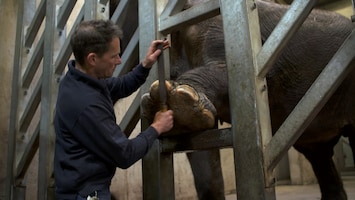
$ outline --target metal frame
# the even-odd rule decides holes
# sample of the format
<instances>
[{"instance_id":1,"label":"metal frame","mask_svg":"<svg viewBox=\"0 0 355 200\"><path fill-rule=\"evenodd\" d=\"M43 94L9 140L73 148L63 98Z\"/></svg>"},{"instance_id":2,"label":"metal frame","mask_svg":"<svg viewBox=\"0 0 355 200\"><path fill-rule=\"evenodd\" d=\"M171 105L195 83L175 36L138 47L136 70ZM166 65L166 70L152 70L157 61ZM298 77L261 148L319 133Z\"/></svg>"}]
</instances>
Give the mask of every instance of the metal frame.
<instances>
[{"instance_id":1,"label":"metal frame","mask_svg":"<svg viewBox=\"0 0 355 200\"><path fill-rule=\"evenodd\" d=\"M18 2L18 8L16 40L14 60L12 90L10 114L9 135L7 166L7 175L5 190L5 199L26 199L26 173L38 150L38 186L37 195L38 199L55 199L54 194L53 164L54 148L54 129L52 124L55 110L54 110L58 84L67 62L71 54L71 50L69 46L69 39L74 29L73 27L66 38L66 23L77 1L76 0L70 1L60 0L52 1L42 0L36 8L32 20L25 16L24 8L29 8L26 4L32 3L33 6L37 1L30 0ZM85 2L73 25L75 28L83 19L104 18L108 19L108 1L99 1L91 0Z\"/></svg>"},{"instance_id":2,"label":"metal frame","mask_svg":"<svg viewBox=\"0 0 355 200\"><path fill-rule=\"evenodd\" d=\"M185 11L180 12L186 0L171 0L167 2L154 0L139 0L140 24L121 59L126 63L120 71L116 71L114 75L118 76L128 70L134 65L132 55L137 51L139 37L140 58L145 57L145 51L152 40L159 38L187 23L194 23L219 14L223 15L226 41L234 41L239 38L239 43L226 42L227 63L229 76L239 77L230 81L230 98L231 102L232 118L232 129L212 130L196 134L190 138L184 138L184 144L179 136L158 140L143 161L143 199L174 199L173 153L179 151L233 147L234 149L237 183L238 199L275 199L273 169L281 157L299 136L302 131L321 108L342 80L349 69L346 67L354 57L355 35L354 31L337 53L275 135L271 137L268 115L267 92L265 88L265 75L285 45L290 36L300 25L311 9L315 1L296 0L263 47L256 32L258 28L257 15L253 0L212 0ZM66 22L77 1L58 0L54 1L41 0L31 22L27 25L24 19L24 7L29 0L18 3L17 29L13 73L7 166L8 172L5 191L6 199L25 199L26 189L25 176L37 150L39 151L38 178L38 199L54 199L53 180L53 122L54 105L59 79L71 54L68 39L73 32L73 28L65 39ZM107 0L91 0L85 2L74 23L74 27L83 20L98 18L108 18ZM120 125L123 130L129 135L139 120L140 95L137 95ZM124 17L123 13L130 1L121 1L112 18L116 23L122 23ZM140 91L145 92L157 76L152 74ZM35 75L40 68L44 70L39 78ZM240 46L250 50L246 53L238 50ZM314 102L315 96L325 96L320 100ZM166 72L169 74L168 59L164 59L167 67ZM243 58L242 61L234 59L236 54ZM147 127L148 123L142 120L142 128ZM44 31L39 30L45 18ZM340 65L345 67L335 69L334 65ZM249 85L243 89L237 85ZM232 15L238 13L238 20ZM294 118L300 119L296 125ZM39 112L39 119L34 119ZM167 52L163 55L168 58Z\"/></svg>"},{"instance_id":3,"label":"metal frame","mask_svg":"<svg viewBox=\"0 0 355 200\"><path fill-rule=\"evenodd\" d=\"M170 0L166 5L165 11L161 15L154 7L163 2L153 0L141 0L139 6L140 10L144 8L146 13L156 13L152 15L140 17L141 43L146 45L160 33L167 34L185 24L198 22L221 13L223 18L227 67L228 65L228 76L237 78L229 79L229 88L232 119L232 129L212 130L202 133L194 133L194 137L182 139L178 136L163 138L156 142L151 150L143 161L143 199L175 199L174 189L173 164L173 152L217 148L233 147L234 151L237 188L237 199L275 199L275 180L273 171L280 159L294 143L325 103L350 70L348 66L355 56L353 49L355 30L351 34L302 99L274 136L271 135L271 129L265 76L280 54L293 34L306 18L316 2L315 0L307 1L295 0L263 46L261 46L257 11L254 0L213 0L199 4L188 10L178 12L186 1ZM142 128L146 128L147 124L143 122ZM314 98L320 96L324 98Z\"/></svg>"}]
</instances>

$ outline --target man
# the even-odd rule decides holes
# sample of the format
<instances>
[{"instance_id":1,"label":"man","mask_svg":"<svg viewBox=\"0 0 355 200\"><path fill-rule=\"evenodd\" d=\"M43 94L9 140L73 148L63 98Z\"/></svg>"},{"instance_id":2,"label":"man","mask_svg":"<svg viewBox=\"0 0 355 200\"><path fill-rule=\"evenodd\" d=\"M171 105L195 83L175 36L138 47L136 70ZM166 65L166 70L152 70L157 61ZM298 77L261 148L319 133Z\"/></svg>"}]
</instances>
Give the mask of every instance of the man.
<instances>
[{"instance_id":1,"label":"man","mask_svg":"<svg viewBox=\"0 0 355 200\"><path fill-rule=\"evenodd\" d=\"M145 81L151 67L156 61L161 52L157 45L162 44L164 49L170 45L167 41L157 40L153 41L148 49L144 60L129 73L119 78L111 77L117 65L121 63L120 54L120 38L122 34L121 30L109 20L92 20L82 22L75 31L71 39L71 45L75 59L68 63L69 70L61 81L59 88L54 122L56 137L54 169L57 199L85 199L89 197L96 197L102 200L110 199L109 187L116 168L127 168L143 157L159 135L170 130L173 126L173 114L171 110L157 112L152 125L133 139L128 139L116 123L113 105L119 99L128 96L138 89Z\"/></svg>"}]
</instances>

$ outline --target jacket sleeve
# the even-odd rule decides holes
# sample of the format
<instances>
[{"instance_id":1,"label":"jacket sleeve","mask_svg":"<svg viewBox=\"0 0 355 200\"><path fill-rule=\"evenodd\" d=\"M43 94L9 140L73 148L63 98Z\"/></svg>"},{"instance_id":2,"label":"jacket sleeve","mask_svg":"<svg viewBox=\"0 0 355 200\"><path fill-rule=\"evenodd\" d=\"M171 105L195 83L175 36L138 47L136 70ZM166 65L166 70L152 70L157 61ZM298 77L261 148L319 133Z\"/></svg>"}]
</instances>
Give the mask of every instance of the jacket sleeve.
<instances>
[{"instance_id":1,"label":"jacket sleeve","mask_svg":"<svg viewBox=\"0 0 355 200\"><path fill-rule=\"evenodd\" d=\"M107 79L107 85L109 89L109 91L111 95L111 100L115 103L118 99L126 97L130 95L134 92L145 82L147 77L148 77L150 69L146 68L143 67L142 64L138 64L132 71L120 77L115 77Z\"/></svg>"},{"instance_id":2,"label":"jacket sleeve","mask_svg":"<svg viewBox=\"0 0 355 200\"><path fill-rule=\"evenodd\" d=\"M140 133L136 138L128 139L117 124L113 112L101 105L89 105L81 114L76 123L72 132L77 134L76 136L88 150L107 162L124 169L129 167L144 156L146 154L153 143L158 136L158 134L153 127L149 127L144 131Z\"/></svg>"}]
</instances>

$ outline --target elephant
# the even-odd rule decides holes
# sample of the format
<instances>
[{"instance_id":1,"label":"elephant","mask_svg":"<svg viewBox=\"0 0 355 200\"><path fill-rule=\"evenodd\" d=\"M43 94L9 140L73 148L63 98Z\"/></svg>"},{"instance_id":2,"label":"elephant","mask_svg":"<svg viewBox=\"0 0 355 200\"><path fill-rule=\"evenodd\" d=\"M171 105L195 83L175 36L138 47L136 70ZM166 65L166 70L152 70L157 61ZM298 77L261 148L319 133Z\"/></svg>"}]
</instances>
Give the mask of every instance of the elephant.
<instances>
[{"instance_id":1,"label":"elephant","mask_svg":"<svg viewBox=\"0 0 355 200\"><path fill-rule=\"evenodd\" d=\"M217 121L231 123L229 105L228 82L228 76L225 56L224 39L222 23L222 18L220 15L204 21L184 27L175 32L171 33L171 47L170 51L171 79L165 82L167 90L167 106L174 111L174 132L183 133L190 133L215 128ZM354 28L350 20L334 12L317 9L313 9L310 14L289 42L276 62L266 76L272 133L275 133L321 72ZM293 146L309 160L319 184L322 200L348 199L343 184L332 159L334 147L342 135L348 137L353 151L355 146L355 80L355 59L350 64L350 72ZM289 6L266 1L256 1L258 11L262 44L263 45ZM150 121L159 108L159 82L155 81L151 86L149 92L143 95L141 100L142 108L142 116ZM204 199L203 194L209 191L199 191L199 199ZM185 134L180 137L189 137ZM220 191L219 187L214 190ZM219 184L223 187L223 183Z\"/></svg>"}]
</instances>

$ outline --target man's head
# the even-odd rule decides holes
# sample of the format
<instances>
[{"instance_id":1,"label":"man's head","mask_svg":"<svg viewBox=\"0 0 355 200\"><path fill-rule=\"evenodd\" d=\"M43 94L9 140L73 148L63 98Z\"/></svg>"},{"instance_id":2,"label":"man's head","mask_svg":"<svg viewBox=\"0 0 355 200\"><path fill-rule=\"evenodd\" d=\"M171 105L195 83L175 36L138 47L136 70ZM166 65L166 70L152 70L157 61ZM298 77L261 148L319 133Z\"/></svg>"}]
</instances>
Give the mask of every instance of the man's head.
<instances>
[{"instance_id":1,"label":"man's head","mask_svg":"<svg viewBox=\"0 0 355 200\"><path fill-rule=\"evenodd\" d=\"M109 20L91 20L82 22L76 29L71 39L71 46L77 63L85 70L89 70L89 74L90 74L98 78L106 78L112 76L115 66L121 63L120 56L119 58L120 50L120 42L119 40L122 36L122 31L114 24Z\"/></svg>"}]
</instances>

